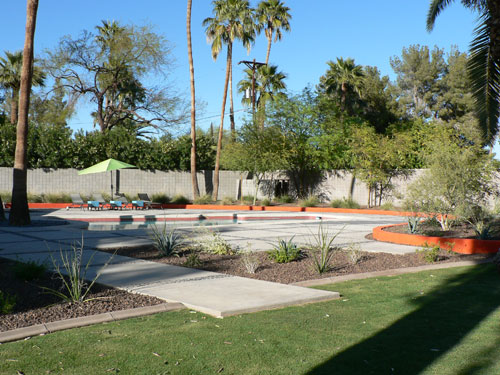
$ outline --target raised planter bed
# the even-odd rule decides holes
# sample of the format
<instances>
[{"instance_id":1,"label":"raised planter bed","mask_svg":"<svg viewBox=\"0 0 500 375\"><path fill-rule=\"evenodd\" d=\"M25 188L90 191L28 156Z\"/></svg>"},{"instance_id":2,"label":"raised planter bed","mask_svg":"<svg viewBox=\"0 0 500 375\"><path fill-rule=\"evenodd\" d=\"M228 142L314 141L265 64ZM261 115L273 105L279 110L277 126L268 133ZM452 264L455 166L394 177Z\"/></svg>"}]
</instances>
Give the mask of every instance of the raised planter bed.
<instances>
[{"instance_id":1,"label":"raised planter bed","mask_svg":"<svg viewBox=\"0 0 500 375\"><path fill-rule=\"evenodd\" d=\"M373 229L373 239L380 241L398 244L415 246L438 245L442 248L463 254L483 254L496 253L500 247L500 240L484 240L465 238L457 238L441 237L427 236L415 234L409 234L389 232L385 228L396 226L407 225L405 222L404 224L389 225L377 227Z\"/></svg>"}]
</instances>

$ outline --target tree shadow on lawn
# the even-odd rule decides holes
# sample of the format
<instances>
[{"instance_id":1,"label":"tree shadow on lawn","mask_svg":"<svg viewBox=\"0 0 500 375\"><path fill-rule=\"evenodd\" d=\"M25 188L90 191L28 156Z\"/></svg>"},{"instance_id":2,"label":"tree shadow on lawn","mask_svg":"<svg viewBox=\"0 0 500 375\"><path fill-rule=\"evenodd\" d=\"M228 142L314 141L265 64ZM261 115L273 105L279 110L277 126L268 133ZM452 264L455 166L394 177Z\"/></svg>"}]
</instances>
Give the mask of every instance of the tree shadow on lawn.
<instances>
[{"instance_id":1,"label":"tree shadow on lawn","mask_svg":"<svg viewBox=\"0 0 500 375\"><path fill-rule=\"evenodd\" d=\"M410 301L418 305L417 309L373 336L347 349L311 370L308 374L396 374L415 375L420 373L456 345L494 311L500 306L500 282L498 274L491 265L475 267L457 276L451 277L441 287L426 295ZM487 349L477 348L478 352L473 363L453 373L460 374L473 374L483 371L492 365L490 352L492 347L487 343L483 343Z\"/></svg>"}]
</instances>

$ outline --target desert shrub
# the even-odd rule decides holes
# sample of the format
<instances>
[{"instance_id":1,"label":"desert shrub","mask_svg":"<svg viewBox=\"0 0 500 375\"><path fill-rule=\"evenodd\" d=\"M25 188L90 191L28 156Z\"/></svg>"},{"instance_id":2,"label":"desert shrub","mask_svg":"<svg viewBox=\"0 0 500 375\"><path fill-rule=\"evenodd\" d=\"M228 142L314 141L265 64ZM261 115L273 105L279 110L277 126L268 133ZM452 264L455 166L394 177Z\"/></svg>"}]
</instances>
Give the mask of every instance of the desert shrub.
<instances>
[{"instance_id":1,"label":"desert shrub","mask_svg":"<svg viewBox=\"0 0 500 375\"><path fill-rule=\"evenodd\" d=\"M187 267L196 268L196 267L200 267L202 264L202 262L199 256L199 255L195 250L188 255L186 260L183 265Z\"/></svg>"},{"instance_id":2,"label":"desert shrub","mask_svg":"<svg viewBox=\"0 0 500 375\"><path fill-rule=\"evenodd\" d=\"M343 199L336 199L331 202L330 205L333 208L346 208L355 209L360 208L360 205L355 201L351 198L345 198Z\"/></svg>"},{"instance_id":3,"label":"desert shrub","mask_svg":"<svg viewBox=\"0 0 500 375\"><path fill-rule=\"evenodd\" d=\"M246 251L242 253L241 258L242 263L247 273L254 274L255 274L260 264L258 255L254 252L250 251Z\"/></svg>"},{"instance_id":4,"label":"desert shrub","mask_svg":"<svg viewBox=\"0 0 500 375\"><path fill-rule=\"evenodd\" d=\"M47 270L47 266L43 263L39 263L35 261L28 261L26 262L18 262L13 266L13 270L16 277L21 280L25 281L29 281L36 280L42 278Z\"/></svg>"},{"instance_id":5,"label":"desert shrub","mask_svg":"<svg viewBox=\"0 0 500 375\"><path fill-rule=\"evenodd\" d=\"M263 199L261 202L261 206L270 206L271 204L271 200L267 198Z\"/></svg>"},{"instance_id":6,"label":"desert shrub","mask_svg":"<svg viewBox=\"0 0 500 375\"><path fill-rule=\"evenodd\" d=\"M277 263L286 263L297 260L302 256L300 248L293 242L293 236L290 240L286 241L282 239L279 240L277 245L273 245L273 250L267 252L270 259Z\"/></svg>"},{"instance_id":7,"label":"desert shrub","mask_svg":"<svg viewBox=\"0 0 500 375\"><path fill-rule=\"evenodd\" d=\"M50 193L46 194L42 194L42 199L44 203L64 203L71 202L71 199L69 195L65 193L57 193L59 194L53 193Z\"/></svg>"},{"instance_id":8,"label":"desert shrub","mask_svg":"<svg viewBox=\"0 0 500 375\"><path fill-rule=\"evenodd\" d=\"M383 203L380 207L380 209L385 210L394 210L395 207L393 203L391 202L387 202Z\"/></svg>"},{"instance_id":9,"label":"desert shrub","mask_svg":"<svg viewBox=\"0 0 500 375\"><path fill-rule=\"evenodd\" d=\"M158 194L153 194L151 197L152 201L157 203L166 204L170 203L171 202L171 198L167 195L162 193Z\"/></svg>"},{"instance_id":10,"label":"desert shrub","mask_svg":"<svg viewBox=\"0 0 500 375\"><path fill-rule=\"evenodd\" d=\"M275 200L276 202L284 204L293 203L294 201L294 199L288 195L281 195L283 196L276 197Z\"/></svg>"},{"instance_id":11,"label":"desert shrub","mask_svg":"<svg viewBox=\"0 0 500 375\"><path fill-rule=\"evenodd\" d=\"M330 261L334 254L334 251L338 250L338 248L333 246L333 243L336 237L342 232L343 228L334 234L330 233L328 228L321 222L318 226L318 230L317 234L313 235L313 241L310 245L310 251L312 255L313 260L314 268L319 274L326 272L330 269Z\"/></svg>"},{"instance_id":12,"label":"desert shrub","mask_svg":"<svg viewBox=\"0 0 500 375\"><path fill-rule=\"evenodd\" d=\"M229 255L235 253L228 242L216 231L208 231L208 236L206 235L201 239L197 241L197 246L201 251L221 255Z\"/></svg>"},{"instance_id":13,"label":"desert shrub","mask_svg":"<svg viewBox=\"0 0 500 375\"><path fill-rule=\"evenodd\" d=\"M254 196L248 195L242 197L242 202L248 205L252 205L254 201Z\"/></svg>"},{"instance_id":14,"label":"desert shrub","mask_svg":"<svg viewBox=\"0 0 500 375\"><path fill-rule=\"evenodd\" d=\"M31 203L43 203L43 196L38 194L36 194L28 193L27 196L28 202Z\"/></svg>"},{"instance_id":15,"label":"desert shrub","mask_svg":"<svg viewBox=\"0 0 500 375\"><path fill-rule=\"evenodd\" d=\"M358 264L361 260L363 256L362 253L360 246L357 244L352 243L344 250L350 263L354 265Z\"/></svg>"},{"instance_id":16,"label":"desert shrub","mask_svg":"<svg viewBox=\"0 0 500 375\"><path fill-rule=\"evenodd\" d=\"M416 250L416 253L420 255L427 263L434 263L438 260L440 248L439 245L437 245L431 246L426 244L426 245L421 249Z\"/></svg>"},{"instance_id":17,"label":"desert shrub","mask_svg":"<svg viewBox=\"0 0 500 375\"><path fill-rule=\"evenodd\" d=\"M7 192L4 191L0 192L0 195L4 204L6 203L10 203L12 199L12 195L11 192Z\"/></svg>"},{"instance_id":18,"label":"desert shrub","mask_svg":"<svg viewBox=\"0 0 500 375\"><path fill-rule=\"evenodd\" d=\"M190 200L184 196L180 194L176 194L172 199L171 203L176 204L189 204L190 202Z\"/></svg>"},{"instance_id":19,"label":"desert shrub","mask_svg":"<svg viewBox=\"0 0 500 375\"><path fill-rule=\"evenodd\" d=\"M201 204L199 205L212 204L213 202L213 200L211 196L212 195L206 194L202 196L200 196L193 201L194 204Z\"/></svg>"},{"instance_id":20,"label":"desert shrub","mask_svg":"<svg viewBox=\"0 0 500 375\"><path fill-rule=\"evenodd\" d=\"M16 297L0 290L0 315L8 314L12 312L15 306L16 301Z\"/></svg>"},{"instance_id":21,"label":"desert shrub","mask_svg":"<svg viewBox=\"0 0 500 375\"><path fill-rule=\"evenodd\" d=\"M167 229L167 225L165 223L160 231L156 225L151 226L151 231L150 236L156 249L160 252L160 254L167 257L170 256L178 256L181 249L184 244L184 240L182 236L178 233L176 233L175 228Z\"/></svg>"},{"instance_id":22,"label":"desert shrub","mask_svg":"<svg viewBox=\"0 0 500 375\"><path fill-rule=\"evenodd\" d=\"M235 203L235 200L231 197L227 196L223 198L221 202L222 205L231 205Z\"/></svg>"},{"instance_id":23,"label":"desert shrub","mask_svg":"<svg viewBox=\"0 0 500 375\"><path fill-rule=\"evenodd\" d=\"M301 201L300 204L301 207L314 207L318 206L320 202L318 197L312 195Z\"/></svg>"}]
</instances>

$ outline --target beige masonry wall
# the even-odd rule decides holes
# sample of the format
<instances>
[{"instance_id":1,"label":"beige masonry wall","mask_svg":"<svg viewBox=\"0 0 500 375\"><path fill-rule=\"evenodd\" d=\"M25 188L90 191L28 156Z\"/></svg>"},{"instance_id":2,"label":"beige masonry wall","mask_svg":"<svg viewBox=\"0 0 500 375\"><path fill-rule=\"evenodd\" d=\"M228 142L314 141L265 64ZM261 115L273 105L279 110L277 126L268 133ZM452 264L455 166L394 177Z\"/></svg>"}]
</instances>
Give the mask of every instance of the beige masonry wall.
<instances>
[{"instance_id":1,"label":"beige masonry wall","mask_svg":"<svg viewBox=\"0 0 500 375\"><path fill-rule=\"evenodd\" d=\"M63 193L79 193L85 195L89 195L95 192L110 194L111 176L110 172L85 175L79 176L76 169L34 169L28 171L28 192L34 194ZM125 169L113 172L113 191L133 195L142 192L150 194L163 193L171 197L180 194L192 199L191 176L189 172L163 171L145 171L134 169ZM352 186L354 200L363 205L367 203L368 197L368 190L365 184L358 179L353 179L352 173L348 171L325 172L323 180L312 193L321 197L322 200L327 201L349 197ZM239 184L242 173L233 171L220 171L220 178L219 199L226 197L235 198L239 196ZM398 196L404 195L407 184L421 174L423 170L417 170L407 179L397 179L393 181L396 187L396 194L386 200L399 204ZM201 195L211 193L213 185L213 171L199 171L198 180ZM12 168L0 168L0 192L10 192L12 188ZM253 195L255 187L252 179L246 179L248 173L243 173L243 195ZM259 191L258 197L262 198L266 196L263 191Z\"/></svg>"},{"instance_id":2,"label":"beige masonry wall","mask_svg":"<svg viewBox=\"0 0 500 375\"><path fill-rule=\"evenodd\" d=\"M111 172L99 173L78 176L78 169L30 169L28 173L27 189L30 194L67 193L79 193L85 195L99 192L109 194L111 193ZM113 172L113 193L119 192L134 195L138 193L146 193L150 194L163 193L171 197L180 194L192 199L191 176L189 172L164 171L145 171L133 169L125 169ZM230 171L220 171L220 178L219 197L223 198L227 196L232 197L236 196L241 173ZM212 191L213 181L213 171L202 171L197 174L201 196ZM10 192L12 188L12 168L0 168L0 192Z\"/></svg>"}]
</instances>

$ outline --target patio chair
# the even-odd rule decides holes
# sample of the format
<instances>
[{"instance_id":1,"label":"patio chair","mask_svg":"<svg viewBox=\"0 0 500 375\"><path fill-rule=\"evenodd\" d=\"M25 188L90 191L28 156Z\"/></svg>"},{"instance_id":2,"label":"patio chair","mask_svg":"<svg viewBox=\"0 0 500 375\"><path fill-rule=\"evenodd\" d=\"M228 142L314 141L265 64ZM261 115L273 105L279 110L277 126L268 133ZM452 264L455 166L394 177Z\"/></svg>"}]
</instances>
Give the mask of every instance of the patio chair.
<instances>
[{"instance_id":1,"label":"patio chair","mask_svg":"<svg viewBox=\"0 0 500 375\"><path fill-rule=\"evenodd\" d=\"M158 208L162 208L161 203L153 202L152 201L149 197L147 193L138 193L138 195L139 201L133 201L133 204L135 208L142 207L143 209L145 208L150 209L155 207Z\"/></svg>"},{"instance_id":2,"label":"patio chair","mask_svg":"<svg viewBox=\"0 0 500 375\"><path fill-rule=\"evenodd\" d=\"M86 204L81 197L80 194L70 194L71 201L72 201L71 205L67 206L66 209L69 210L69 208L80 208L83 210Z\"/></svg>"},{"instance_id":3,"label":"patio chair","mask_svg":"<svg viewBox=\"0 0 500 375\"><path fill-rule=\"evenodd\" d=\"M103 198L101 193L96 193L92 195L92 200L87 202L89 210L90 209L95 209L97 210L102 209L107 205L109 205L109 203Z\"/></svg>"}]
</instances>

